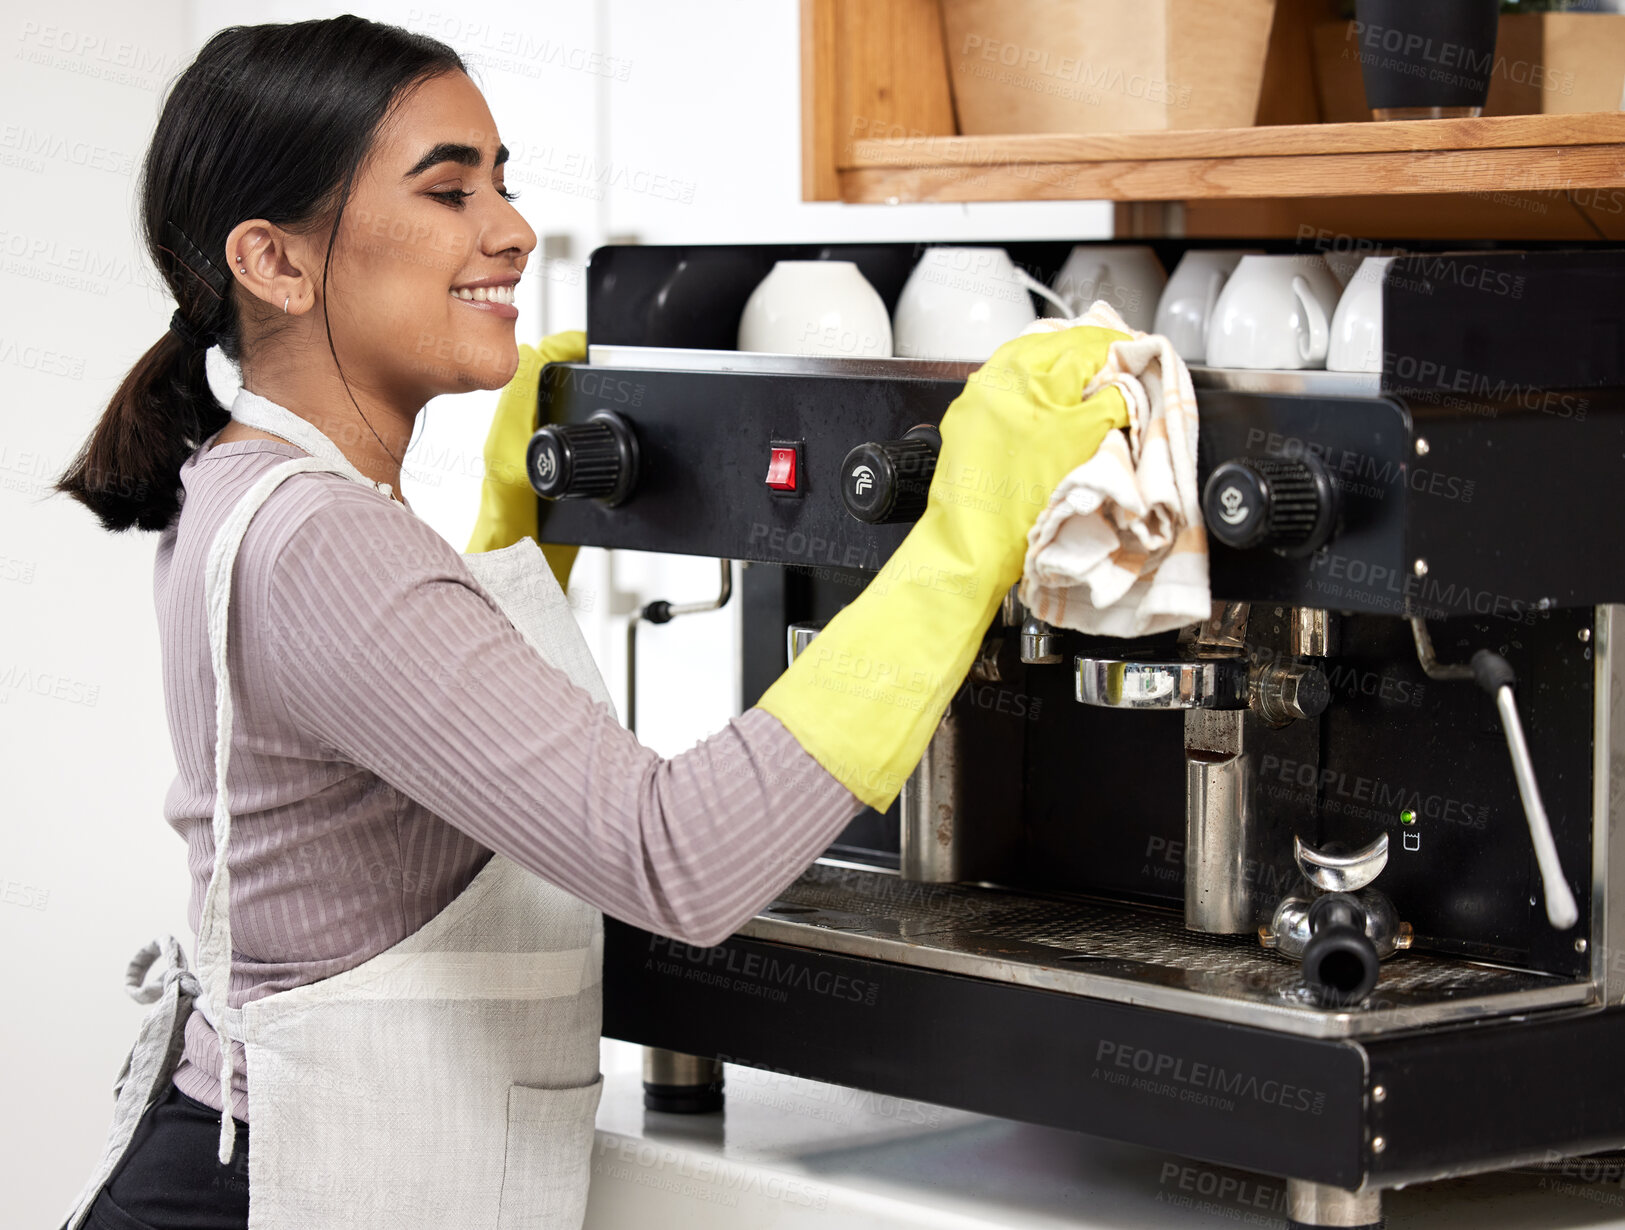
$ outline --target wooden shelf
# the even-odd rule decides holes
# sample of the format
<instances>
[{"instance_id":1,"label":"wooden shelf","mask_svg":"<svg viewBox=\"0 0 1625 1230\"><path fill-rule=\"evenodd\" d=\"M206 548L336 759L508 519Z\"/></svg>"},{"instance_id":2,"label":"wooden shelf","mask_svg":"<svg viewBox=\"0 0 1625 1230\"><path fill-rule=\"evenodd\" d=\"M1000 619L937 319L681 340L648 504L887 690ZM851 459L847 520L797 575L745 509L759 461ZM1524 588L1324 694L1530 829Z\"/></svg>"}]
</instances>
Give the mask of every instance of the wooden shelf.
<instances>
[{"instance_id":1,"label":"wooden shelf","mask_svg":"<svg viewBox=\"0 0 1625 1230\"><path fill-rule=\"evenodd\" d=\"M1625 112L1374 123L1288 125L1221 130L1132 133L987 136L940 136L852 141L836 164L840 200L853 203L941 202L1096 199L1130 202L1247 198L1305 198L1387 194L1558 192L1625 187Z\"/></svg>"},{"instance_id":2,"label":"wooden shelf","mask_svg":"<svg viewBox=\"0 0 1625 1230\"><path fill-rule=\"evenodd\" d=\"M1117 203L1115 230L1122 237L1298 237L1321 232L1428 239L1625 240L1625 113L1615 111L1402 122L1318 123L1312 27L1336 14L1335 0L1295 0L1277 6L1256 126L1232 129L990 136L954 136L957 126L938 0L801 0L803 199L862 203L1110 200Z\"/></svg>"}]
</instances>

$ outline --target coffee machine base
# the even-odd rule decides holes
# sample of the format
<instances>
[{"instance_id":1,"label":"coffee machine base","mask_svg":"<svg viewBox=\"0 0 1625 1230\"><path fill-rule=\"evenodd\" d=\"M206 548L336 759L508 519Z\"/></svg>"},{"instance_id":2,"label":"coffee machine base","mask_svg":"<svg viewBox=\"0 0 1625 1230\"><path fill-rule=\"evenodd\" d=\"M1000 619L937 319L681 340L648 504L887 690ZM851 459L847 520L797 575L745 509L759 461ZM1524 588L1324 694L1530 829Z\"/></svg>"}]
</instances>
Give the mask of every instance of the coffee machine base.
<instances>
[{"instance_id":1,"label":"coffee machine base","mask_svg":"<svg viewBox=\"0 0 1625 1230\"><path fill-rule=\"evenodd\" d=\"M739 935L706 950L606 920L604 1034L624 1041L1143 1145L1287 1179L1294 1219L1303 1226L1376 1224L1348 1220L1396 1186L1625 1146L1625 1099L1597 1094L1625 1083L1625 1008L1578 1003L1534 1009L1544 991L1516 972L1438 960L1433 978L1384 970L1390 1004L1356 1012L1319 1010L1327 1026L1307 1031L1292 1007L1247 1024L1165 1007L1183 978L1232 977L1235 999L1207 991L1202 1003L1251 1003L1262 994L1246 975L1269 956L1235 953L1238 965L1226 976L1146 963L1127 978L1126 946L1159 929L1143 920L1138 938L1091 918L1090 941L1120 949L1084 962L1093 977L1139 985L1140 993L1104 997L1046 986L1036 944L985 903L979 916L933 895L926 931L911 933L910 918L842 913L865 872L821 863ZM946 950L944 920L957 919L957 947L1009 971L1010 977L974 976L904 959L882 959L747 934L759 927L781 937L843 927L854 941L884 942L889 952ZM1001 894L967 886L913 886L892 877L895 895L948 893L973 903ZM1471 1004L1472 1019L1446 1024L1451 1004Z\"/></svg>"}]
</instances>

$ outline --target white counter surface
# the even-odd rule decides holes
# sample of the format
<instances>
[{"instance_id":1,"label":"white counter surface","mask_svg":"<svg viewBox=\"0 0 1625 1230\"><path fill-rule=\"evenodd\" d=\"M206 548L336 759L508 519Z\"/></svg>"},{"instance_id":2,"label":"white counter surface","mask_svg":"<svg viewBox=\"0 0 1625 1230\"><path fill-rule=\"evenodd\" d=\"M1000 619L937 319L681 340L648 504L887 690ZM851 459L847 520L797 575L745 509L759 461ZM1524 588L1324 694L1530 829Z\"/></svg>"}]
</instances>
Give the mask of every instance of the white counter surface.
<instances>
[{"instance_id":1,"label":"white counter surface","mask_svg":"<svg viewBox=\"0 0 1625 1230\"><path fill-rule=\"evenodd\" d=\"M948 1230L1074 1227L1086 1230L1149 1230L1226 1225L1285 1226L1285 1184L1278 1179L1204 1165L1171 1154L732 1065L726 1067L727 1110L721 1115L679 1116L647 1112L642 1108L641 1048L606 1039L603 1044L604 1095L600 1107L586 1230L828 1230L938 1227ZM1412 1187L1385 1195L1388 1230L1562 1230L1581 1227L1625 1227L1625 1188L1562 1178L1495 1174Z\"/></svg>"}]
</instances>

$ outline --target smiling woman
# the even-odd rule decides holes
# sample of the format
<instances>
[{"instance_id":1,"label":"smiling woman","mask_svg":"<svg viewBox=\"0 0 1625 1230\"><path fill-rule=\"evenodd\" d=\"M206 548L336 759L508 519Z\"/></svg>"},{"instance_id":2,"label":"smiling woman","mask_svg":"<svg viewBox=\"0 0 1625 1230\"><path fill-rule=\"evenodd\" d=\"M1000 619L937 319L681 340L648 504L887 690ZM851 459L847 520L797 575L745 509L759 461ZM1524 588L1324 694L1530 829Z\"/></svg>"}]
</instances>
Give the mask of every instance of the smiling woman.
<instances>
[{"instance_id":1,"label":"smiling woman","mask_svg":"<svg viewBox=\"0 0 1625 1230\"><path fill-rule=\"evenodd\" d=\"M321 408L317 424L367 477L398 490L400 467L418 410L436 394L502 387L518 368L512 292L537 241L503 184L507 153L484 99L454 49L425 36L350 16L319 22L230 28L217 33L172 88L144 164L139 196L148 251L180 305L170 328L128 374L81 453L56 485L95 512L106 529L163 529L179 508L179 464L206 437L225 426L218 444L270 434L231 424L208 388L203 356L211 343L242 368L242 385L282 405Z\"/></svg>"},{"instance_id":2,"label":"smiling woman","mask_svg":"<svg viewBox=\"0 0 1625 1230\"><path fill-rule=\"evenodd\" d=\"M974 507L937 486L883 576L840 612L756 705L678 756L661 758L618 722L606 686L529 524L497 517L494 549L460 554L395 496L402 458L420 409L437 394L505 387L488 454L505 467L533 429L541 359L583 358L581 333L515 346L513 291L537 240L505 191L506 152L483 97L449 47L406 31L351 17L229 29L211 38L165 100L140 184L148 249L179 304L169 329L126 377L61 486L111 528L159 530L153 580L167 718L178 770L162 810L188 850L195 973L172 936L141 949L126 980L152 1006L118 1087L108 1141L67 1226L396 1230L518 1226L578 1230L585 1213L597 1101L604 914L696 947L718 946L802 874L865 803L884 812L927 747L1022 562L1037 503L1128 418L1113 386L1080 401L1120 333L1084 327L1010 341L942 416L939 473L981 476ZM210 393L203 355L213 340L243 375L229 412Z\"/></svg>"},{"instance_id":3,"label":"smiling woman","mask_svg":"<svg viewBox=\"0 0 1625 1230\"><path fill-rule=\"evenodd\" d=\"M356 1230L510 1224L574 1230L583 1219L597 1096L603 912L688 943L717 944L810 864L860 805L767 711L754 710L680 756L663 760L622 726L532 528L488 551L460 555L395 495L416 415L437 394L504 387L505 424L532 428L540 358L578 356L579 333L516 346L514 291L537 240L504 186L508 154L483 97L450 47L408 31L347 15L333 20L224 29L209 40L167 96L143 167L139 204L149 252L179 305L168 329L126 376L59 488L90 508L108 530L158 530L153 586L176 776L162 810L187 849L195 946L162 936L131 963L131 991L152 1006L119 1085L107 1144L67 1222L68 1228L343 1226ZM242 371L229 411L212 396L203 357L212 343Z\"/></svg>"}]
</instances>

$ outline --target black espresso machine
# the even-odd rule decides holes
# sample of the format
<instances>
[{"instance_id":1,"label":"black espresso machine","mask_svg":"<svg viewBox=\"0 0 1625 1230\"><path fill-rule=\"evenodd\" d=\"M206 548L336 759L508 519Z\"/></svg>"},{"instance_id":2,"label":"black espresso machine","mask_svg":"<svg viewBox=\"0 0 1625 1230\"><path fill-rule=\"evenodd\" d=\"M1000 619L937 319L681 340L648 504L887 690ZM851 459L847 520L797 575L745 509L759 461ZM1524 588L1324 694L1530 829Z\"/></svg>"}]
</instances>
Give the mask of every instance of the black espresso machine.
<instances>
[{"instance_id":1,"label":"black espresso machine","mask_svg":"<svg viewBox=\"0 0 1625 1230\"><path fill-rule=\"evenodd\" d=\"M1625 1146L1625 830L1620 824L1625 758L1625 543L1616 516L1625 482L1625 251L1591 247L1407 251L1385 275L1383 370L1365 373L1192 370L1201 416L1199 459L1214 600L1210 619L1182 631L1127 643L1045 626L1009 595L929 748L891 812L860 814L821 859L733 938L709 951L608 922L603 1032L645 1046L650 1106L714 1110L722 1060L1132 1142L1285 1178L1295 1224L1378 1225L1383 1188L1476 1171L1540 1163ZM588 266L588 361L547 367L529 462L549 541L741 560L743 706L752 704L793 654L878 571L921 510L918 426L936 424L976 364L739 353L735 330L748 295L779 259L854 260L892 308L921 244L601 247ZM1071 243L1000 244L1041 280L1054 276ZM1165 267L1195 243L1158 241Z\"/></svg>"}]
</instances>

